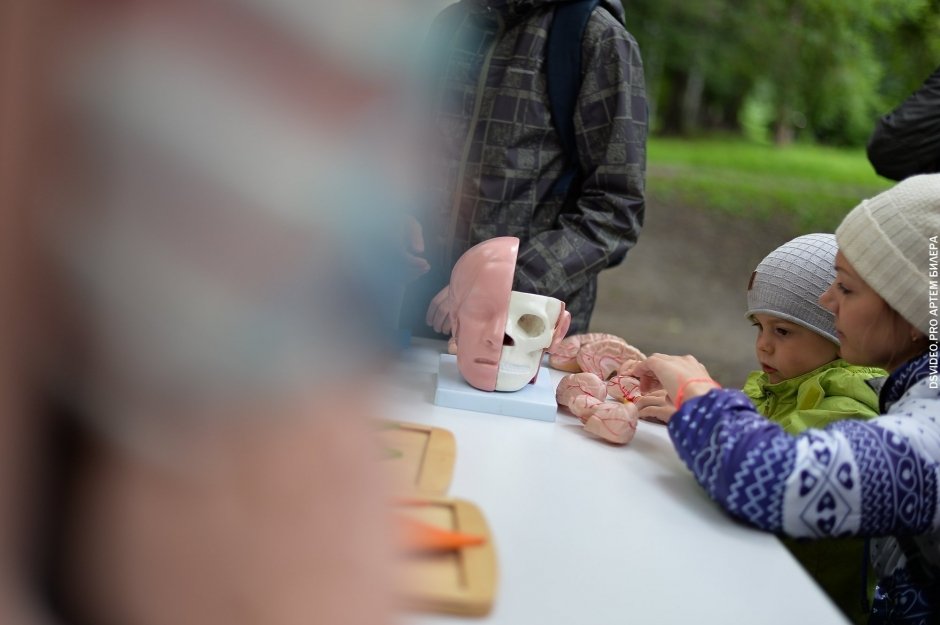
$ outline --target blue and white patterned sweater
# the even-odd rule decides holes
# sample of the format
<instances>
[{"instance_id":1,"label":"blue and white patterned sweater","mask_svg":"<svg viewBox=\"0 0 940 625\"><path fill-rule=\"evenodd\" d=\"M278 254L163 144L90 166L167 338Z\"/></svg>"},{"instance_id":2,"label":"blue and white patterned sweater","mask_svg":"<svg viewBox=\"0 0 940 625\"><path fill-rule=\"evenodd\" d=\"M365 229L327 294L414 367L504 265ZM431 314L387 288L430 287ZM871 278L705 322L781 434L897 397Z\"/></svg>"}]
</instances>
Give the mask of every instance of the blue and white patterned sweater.
<instances>
[{"instance_id":1,"label":"blue and white patterned sweater","mask_svg":"<svg viewBox=\"0 0 940 625\"><path fill-rule=\"evenodd\" d=\"M855 536L879 537L871 543L872 564L880 580L876 601L877 622L906 623L928 622L939 617L940 598L934 596L940 587L934 576L940 575L940 389L931 389L927 355L908 361L891 375L880 393L882 416L866 421L845 420L792 437L760 414L740 391L719 389L685 402L669 423L669 432L680 456L709 494L735 516L762 529L796 537L830 537Z\"/></svg>"}]
</instances>

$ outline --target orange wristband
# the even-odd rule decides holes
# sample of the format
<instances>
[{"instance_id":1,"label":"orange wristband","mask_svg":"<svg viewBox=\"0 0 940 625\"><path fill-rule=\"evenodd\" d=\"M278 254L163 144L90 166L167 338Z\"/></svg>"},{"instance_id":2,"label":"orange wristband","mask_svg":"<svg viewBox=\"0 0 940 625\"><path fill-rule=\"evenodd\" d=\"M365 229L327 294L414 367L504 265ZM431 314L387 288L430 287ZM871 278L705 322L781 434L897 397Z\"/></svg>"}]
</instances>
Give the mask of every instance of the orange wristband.
<instances>
[{"instance_id":1,"label":"orange wristband","mask_svg":"<svg viewBox=\"0 0 940 625\"><path fill-rule=\"evenodd\" d=\"M694 383L708 383L717 388L721 388L721 385L711 378L692 378L684 381L679 387L676 397L674 407L678 410L682 403L687 385Z\"/></svg>"}]
</instances>

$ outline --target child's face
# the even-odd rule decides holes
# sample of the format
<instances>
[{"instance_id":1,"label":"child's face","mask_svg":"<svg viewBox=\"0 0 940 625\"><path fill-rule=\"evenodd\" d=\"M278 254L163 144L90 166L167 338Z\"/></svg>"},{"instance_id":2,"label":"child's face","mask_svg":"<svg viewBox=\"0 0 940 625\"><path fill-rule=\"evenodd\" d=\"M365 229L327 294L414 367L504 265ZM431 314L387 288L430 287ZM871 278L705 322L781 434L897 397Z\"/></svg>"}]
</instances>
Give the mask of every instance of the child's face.
<instances>
[{"instance_id":1,"label":"child's face","mask_svg":"<svg viewBox=\"0 0 940 625\"><path fill-rule=\"evenodd\" d=\"M841 343L842 358L853 364L874 366L892 370L916 353L911 343L912 326L899 315L859 276L840 251L836 257L836 280L820 298L820 303L835 315L836 333Z\"/></svg>"},{"instance_id":2,"label":"child's face","mask_svg":"<svg viewBox=\"0 0 940 625\"><path fill-rule=\"evenodd\" d=\"M756 343L756 355L762 369L768 376L770 382L774 383L793 378L813 370L833 360L838 357L838 346L818 334L795 323L767 314L754 314L752 318L758 331Z\"/></svg>"}]
</instances>

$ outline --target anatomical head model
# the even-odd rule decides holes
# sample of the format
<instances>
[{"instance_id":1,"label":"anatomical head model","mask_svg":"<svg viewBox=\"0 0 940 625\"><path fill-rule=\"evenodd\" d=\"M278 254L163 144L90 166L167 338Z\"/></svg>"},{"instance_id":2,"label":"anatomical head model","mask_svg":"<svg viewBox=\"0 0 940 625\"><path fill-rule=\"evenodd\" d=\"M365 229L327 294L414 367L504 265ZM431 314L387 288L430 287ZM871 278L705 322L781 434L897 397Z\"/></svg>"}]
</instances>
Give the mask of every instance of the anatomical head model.
<instances>
[{"instance_id":1,"label":"anatomical head model","mask_svg":"<svg viewBox=\"0 0 940 625\"><path fill-rule=\"evenodd\" d=\"M512 291L512 285L519 242L516 237L499 237L477 244L461 256L453 269L450 282L451 316L452 331L456 346L458 369L468 383L481 390L517 391L536 377L543 352L563 339L570 324L570 316L563 302L554 298Z\"/></svg>"}]
</instances>

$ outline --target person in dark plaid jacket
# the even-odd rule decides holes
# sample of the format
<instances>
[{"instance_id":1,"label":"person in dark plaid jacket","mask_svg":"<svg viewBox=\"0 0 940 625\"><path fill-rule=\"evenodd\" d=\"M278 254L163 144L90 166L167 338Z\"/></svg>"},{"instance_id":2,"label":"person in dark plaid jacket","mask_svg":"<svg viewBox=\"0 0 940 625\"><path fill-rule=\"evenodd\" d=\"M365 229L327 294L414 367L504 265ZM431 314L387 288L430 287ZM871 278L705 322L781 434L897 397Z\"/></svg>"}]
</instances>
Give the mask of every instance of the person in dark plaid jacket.
<instances>
[{"instance_id":1,"label":"person in dark plaid jacket","mask_svg":"<svg viewBox=\"0 0 940 625\"><path fill-rule=\"evenodd\" d=\"M555 186L568 164L550 109L545 70L548 32L558 0L461 0L440 13L434 25L450 39L439 56L434 89L434 119L444 155L437 163L444 169L436 175L442 198L422 220L426 256L433 269L411 286L403 314L413 320L412 332L426 322L437 331L448 332L446 287L453 264L471 246L497 236L517 236L521 243L513 290L555 297L564 301L572 315L571 333L586 331L595 304L598 272L619 264L637 240L643 221L647 125L647 106L642 61L636 41L625 28L620 0L603 0L589 18L581 44L581 81L573 118L579 171L565 193Z\"/></svg>"}]
</instances>

